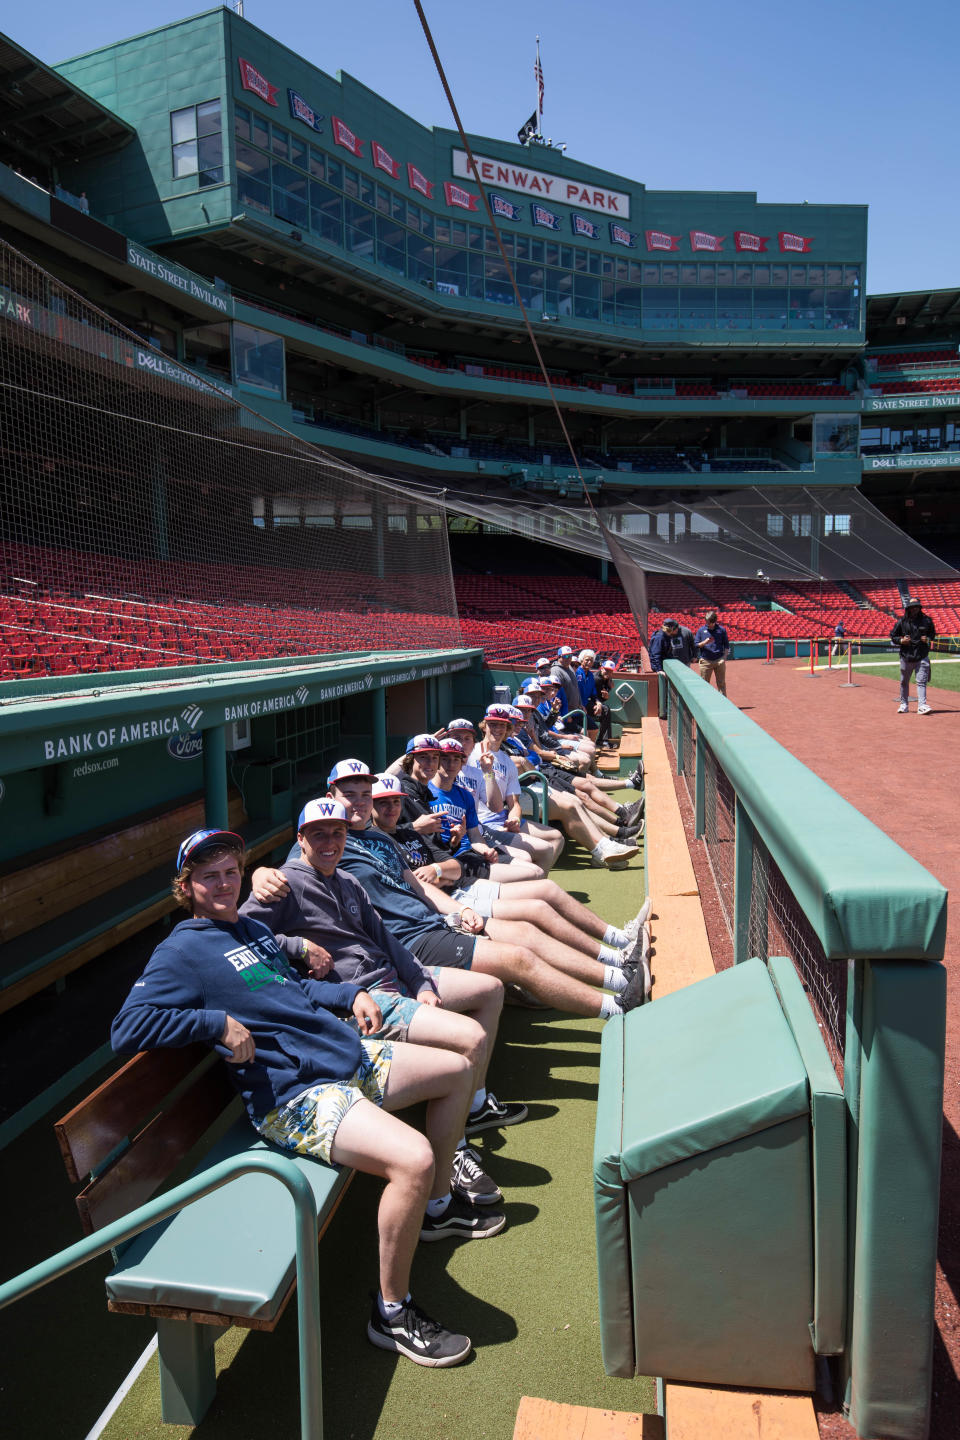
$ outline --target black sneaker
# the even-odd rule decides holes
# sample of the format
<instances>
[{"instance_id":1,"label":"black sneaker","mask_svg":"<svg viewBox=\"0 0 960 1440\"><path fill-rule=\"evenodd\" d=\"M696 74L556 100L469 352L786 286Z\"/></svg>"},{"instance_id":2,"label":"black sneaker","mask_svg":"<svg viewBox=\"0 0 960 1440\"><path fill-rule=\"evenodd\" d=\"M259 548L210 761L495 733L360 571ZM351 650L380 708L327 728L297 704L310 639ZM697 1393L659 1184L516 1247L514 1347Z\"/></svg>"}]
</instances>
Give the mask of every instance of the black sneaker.
<instances>
[{"instance_id":1,"label":"black sneaker","mask_svg":"<svg viewBox=\"0 0 960 1440\"><path fill-rule=\"evenodd\" d=\"M621 1010L625 1013L649 1001L651 997L652 981L649 960L645 954L639 954L635 962L624 965L623 970L630 977L627 986L617 997Z\"/></svg>"},{"instance_id":2,"label":"black sneaker","mask_svg":"<svg viewBox=\"0 0 960 1440\"><path fill-rule=\"evenodd\" d=\"M547 1010L553 1008L546 1003L539 1001L529 991L518 985L509 982L505 987L505 1004L520 1008L532 1010Z\"/></svg>"},{"instance_id":3,"label":"black sneaker","mask_svg":"<svg viewBox=\"0 0 960 1440\"><path fill-rule=\"evenodd\" d=\"M426 1242L454 1238L477 1240L493 1237L506 1226L506 1216L501 1212L492 1212L476 1208L457 1195L453 1195L444 1213L435 1217L425 1212L420 1233L420 1240Z\"/></svg>"},{"instance_id":4,"label":"black sneaker","mask_svg":"<svg viewBox=\"0 0 960 1440\"><path fill-rule=\"evenodd\" d=\"M453 1195L473 1205L484 1206L495 1204L503 1198L502 1193L493 1180L488 1177L481 1167L479 1154L471 1147L462 1147L454 1152L451 1179L451 1191Z\"/></svg>"},{"instance_id":5,"label":"black sneaker","mask_svg":"<svg viewBox=\"0 0 960 1440\"><path fill-rule=\"evenodd\" d=\"M527 1117L528 1111L526 1106L518 1102L500 1103L489 1089L481 1109L469 1113L464 1134L469 1137L489 1128L504 1127L522 1122Z\"/></svg>"},{"instance_id":6,"label":"black sneaker","mask_svg":"<svg viewBox=\"0 0 960 1440\"><path fill-rule=\"evenodd\" d=\"M618 822L628 826L637 824L643 815L645 807L645 795L640 795L637 800L629 804L622 804L617 806L617 814Z\"/></svg>"},{"instance_id":7,"label":"black sneaker","mask_svg":"<svg viewBox=\"0 0 960 1440\"><path fill-rule=\"evenodd\" d=\"M449 1331L426 1315L411 1299L393 1319L387 1320L381 1314L377 1298L374 1294L370 1320L367 1327L368 1339L377 1347L404 1355L415 1363L426 1367L441 1368L457 1365L467 1358L472 1348L470 1338Z\"/></svg>"},{"instance_id":8,"label":"black sneaker","mask_svg":"<svg viewBox=\"0 0 960 1440\"><path fill-rule=\"evenodd\" d=\"M633 773L627 777L627 783L637 790L643 790L644 786L644 772L642 762Z\"/></svg>"}]
</instances>

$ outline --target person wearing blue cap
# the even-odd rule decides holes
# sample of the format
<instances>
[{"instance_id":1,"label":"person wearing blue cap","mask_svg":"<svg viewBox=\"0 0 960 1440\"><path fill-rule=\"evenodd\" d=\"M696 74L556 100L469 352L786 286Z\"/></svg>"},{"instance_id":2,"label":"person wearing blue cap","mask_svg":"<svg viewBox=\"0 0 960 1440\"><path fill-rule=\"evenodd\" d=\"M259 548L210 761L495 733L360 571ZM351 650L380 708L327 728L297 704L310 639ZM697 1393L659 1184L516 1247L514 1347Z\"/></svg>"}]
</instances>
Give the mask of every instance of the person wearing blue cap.
<instances>
[{"instance_id":1,"label":"person wearing blue cap","mask_svg":"<svg viewBox=\"0 0 960 1440\"><path fill-rule=\"evenodd\" d=\"M344 1165L386 1178L379 1209L380 1290L373 1300L366 1332L371 1343L433 1368L461 1363L472 1350L470 1339L435 1322L413 1299L408 1286L416 1241L444 1239L444 1229L431 1220L431 1205L449 1207L449 1180L455 1144L462 1130L473 1086L468 1060L454 1052L371 1039L345 1025L338 1016L352 1014L363 1032L380 1027L380 1010L362 985L302 978L290 966L267 925L238 913L243 864L243 839L229 831L204 830L189 836L179 848L174 894L191 914L158 946L112 1024L111 1043L118 1054L201 1042L220 1053L257 1131L282 1148L332 1165ZM450 1233L478 1240L499 1233L507 1222L501 1211L472 1209ZM426 1137L387 1113L426 1100ZM332 811L315 818L324 824L339 819Z\"/></svg>"}]
</instances>

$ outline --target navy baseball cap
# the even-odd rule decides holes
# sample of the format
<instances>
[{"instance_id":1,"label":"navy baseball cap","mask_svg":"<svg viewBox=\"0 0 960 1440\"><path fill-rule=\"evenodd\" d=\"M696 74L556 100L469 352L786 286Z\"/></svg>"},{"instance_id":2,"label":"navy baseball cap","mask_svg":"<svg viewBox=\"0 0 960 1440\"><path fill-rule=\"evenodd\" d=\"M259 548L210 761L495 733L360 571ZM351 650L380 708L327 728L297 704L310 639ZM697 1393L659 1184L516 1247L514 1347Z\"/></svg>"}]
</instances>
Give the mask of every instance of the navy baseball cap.
<instances>
[{"instance_id":1,"label":"navy baseball cap","mask_svg":"<svg viewBox=\"0 0 960 1440\"><path fill-rule=\"evenodd\" d=\"M224 830L206 829L193 832L180 845L177 857L177 873L180 873L185 862L189 859L218 844L245 850L244 840L238 834Z\"/></svg>"}]
</instances>

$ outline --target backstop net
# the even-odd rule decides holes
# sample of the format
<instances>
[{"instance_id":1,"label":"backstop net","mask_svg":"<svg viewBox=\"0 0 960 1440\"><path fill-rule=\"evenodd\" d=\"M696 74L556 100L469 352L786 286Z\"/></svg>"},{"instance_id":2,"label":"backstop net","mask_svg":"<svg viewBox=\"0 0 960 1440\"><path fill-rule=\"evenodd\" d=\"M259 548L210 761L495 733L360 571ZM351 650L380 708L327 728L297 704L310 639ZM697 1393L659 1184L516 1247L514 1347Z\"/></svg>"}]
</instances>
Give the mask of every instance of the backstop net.
<instances>
[{"instance_id":1,"label":"backstop net","mask_svg":"<svg viewBox=\"0 0 960 1440\"><path fill-rule=\"evenodd\" d=\"M175 363L0 240L0 631L3 653L0 677L189 663L281 658L320 653L447 648L461 644L445 520L435 501L338 462L252 411L224 386Z\"/></svg>"}]
</instances>

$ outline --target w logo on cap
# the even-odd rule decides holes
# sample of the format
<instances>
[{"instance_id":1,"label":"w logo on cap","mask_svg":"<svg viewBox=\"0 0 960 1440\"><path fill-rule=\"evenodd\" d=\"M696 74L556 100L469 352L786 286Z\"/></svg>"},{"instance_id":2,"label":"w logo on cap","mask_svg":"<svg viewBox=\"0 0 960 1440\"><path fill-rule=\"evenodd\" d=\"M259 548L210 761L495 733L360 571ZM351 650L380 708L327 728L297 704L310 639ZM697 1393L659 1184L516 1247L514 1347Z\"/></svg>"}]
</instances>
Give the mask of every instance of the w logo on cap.
<instances>
[{"instance_id":1,"label":"w logo on cap","mask_svg":"<svg viewBox=\"0 0 960 1440\"><path fill-rule=\"evenodd\" d=\"M361 761L348 761L348 767L351 772L355 774L365 773L366 768Z\"/></svg>"},{"instance_id":2,"label":"w logo on cap","mask_svg":"<svg viewBox=\"0 0 960 1440\"><path fill-rule=\"evenodd\" d=\"M317 818L327 818L336 817L336 813L341 807L335 802L331 800L320 800L315 802L317 813Z\"/></svg>"}]
</instances>

